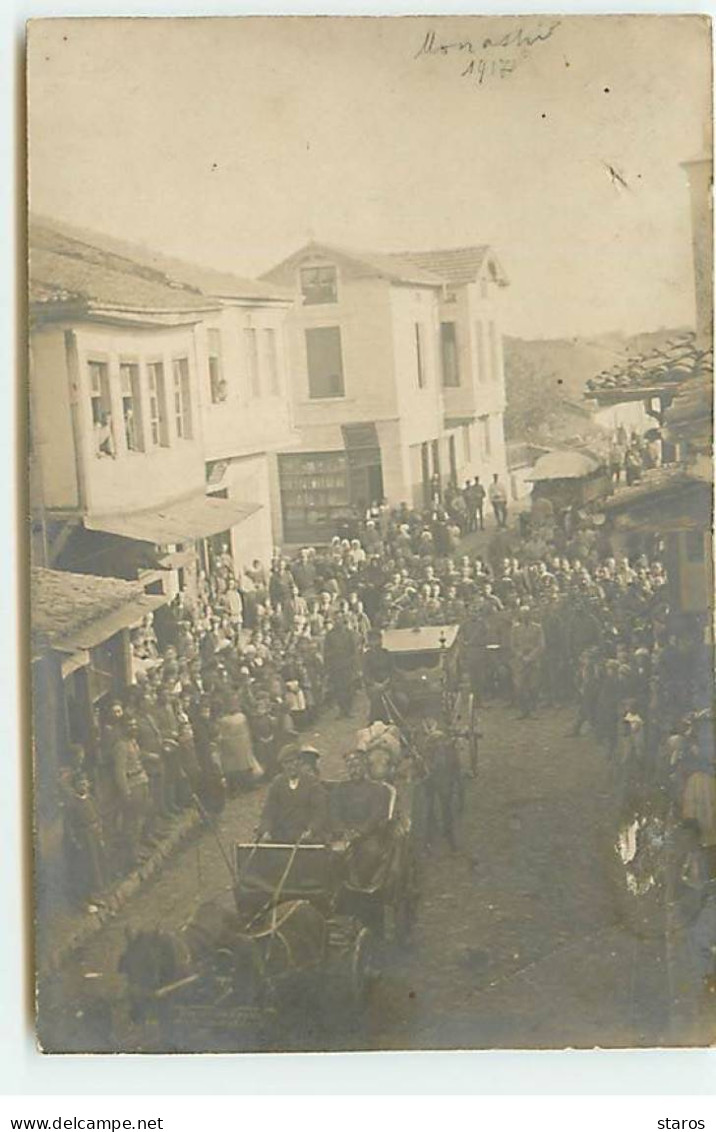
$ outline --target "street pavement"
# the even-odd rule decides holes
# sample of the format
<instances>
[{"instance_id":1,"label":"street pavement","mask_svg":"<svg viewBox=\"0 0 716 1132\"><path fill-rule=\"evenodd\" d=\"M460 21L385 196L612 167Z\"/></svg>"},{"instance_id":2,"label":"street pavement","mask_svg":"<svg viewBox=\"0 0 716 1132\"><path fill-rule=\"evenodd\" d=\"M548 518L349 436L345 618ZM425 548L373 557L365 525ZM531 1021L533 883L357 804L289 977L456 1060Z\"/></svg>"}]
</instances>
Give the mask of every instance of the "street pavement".
<instances>
[{"instance_id":1,"label":"street pavement","mask_svg":"<svg viewBox=\"0 0 716 1132\"><path fill-rule=\"evenodd\" d=\"M514 709L494 704L482 710L479 775L469 783L455 853L439 842L422 858L422 894L413 943L399 953L388 951L361 1024L281 1036L284 1048L364 1049L621 1047L700 1044L714 1040L713 1012L704 1014L693 979L686 985L662 936L641 939L620 918L613 885L615 819L610 802L604 757L590 736L571 737L573 709L541 709L533 719L517 720ZM215 829L205 829L69 963L56 979L54 1001L76 1001L89 984L119 996L123 987L115 968L125 943L125 928L180 927L203 900L232 902L230 874L222 855L237 841L251 838L266 790L260 788L229 803ZM332 709L304 736L325 752L320 768L327 779L343 775L342 757L366 714L362 697L352 720L337 719ZM81 1018L53 1006L50 994L41 1031L46 1048L83 1048Z\"/></svg>"}]
</instances>

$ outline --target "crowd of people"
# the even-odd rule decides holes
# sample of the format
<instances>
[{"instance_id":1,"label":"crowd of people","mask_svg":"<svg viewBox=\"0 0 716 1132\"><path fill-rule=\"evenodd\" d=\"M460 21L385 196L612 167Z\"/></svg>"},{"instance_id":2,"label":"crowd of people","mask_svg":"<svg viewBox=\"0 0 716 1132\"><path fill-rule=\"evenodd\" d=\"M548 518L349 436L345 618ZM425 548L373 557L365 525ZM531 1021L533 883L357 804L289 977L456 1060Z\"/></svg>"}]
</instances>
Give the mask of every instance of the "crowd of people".
<instances>
[{"instance_id":1,"label":"crowd of people","mask_svg":"<svg viewBox=\"0 0 716 1132\"><path fill-rule=\"evenodd\" d=\"M288 557L278 552L267 569L259 560L238 571L226 547L199 578L195 593L182 592L132 634L134 679L122 697L109 698L95 714L91 733L72 748L63 776L66 837L74 895L81 902L98 903L109 885L148 856L176 814L192 806L217 813L229 797L277 777L286 747L296 754L296 737L328 709L350 717L361 683L369 694L371 722L381 717L382 699L370 695L396 678L379 634L386 629L460 623L460 676L482 704L501 698L525 718L544 705L572 704L574 743L587 725L601 744L624 789L643 789L649 781L672 793L710 852L716 844L716 786L711 727L699 722L710 703L710 674L701 638L678 623L670 607L668 581L657 540L648 554L617 555L589 515L567 528L536 508L531 525L509 530L503 492L485 493L477 481L436 496L429 511L374 505L352 533ZM483 555L460 553L460 537L483 526L485 499L494 507L495 526Z\"/></svg>"}]
</instances>

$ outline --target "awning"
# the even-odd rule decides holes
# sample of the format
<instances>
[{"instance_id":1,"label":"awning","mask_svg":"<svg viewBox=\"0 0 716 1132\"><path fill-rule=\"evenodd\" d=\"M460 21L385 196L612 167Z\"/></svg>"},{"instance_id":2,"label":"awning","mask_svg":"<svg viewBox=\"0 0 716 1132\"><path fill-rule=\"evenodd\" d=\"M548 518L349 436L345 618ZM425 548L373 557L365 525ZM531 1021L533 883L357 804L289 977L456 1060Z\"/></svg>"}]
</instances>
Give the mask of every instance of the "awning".
<instances>
[{"instance_id":1,"label":"awning","mask_svg":"<svg viewBox=\"0 0 716 1132\"><path fill-rule=\"evenodd\" d=\"M86 626L74 630L65 638L53 640L50 647L58 651L73 653L93 648L105 642L123 629L139 625L148 612L152 612L170 600L166 594L156 595L143 594L136 597L105 617L93 621Z\"/></svg>"},{"instance_id":2,"label":"awning","mask_svg":"<svg viewBox=\"0 0 716 1132\"><path fill-rule=\"evenodd\" d=\"M445 429L452 429L472 424L476 419L476 412L465 412L461 414L446 414L444 418L444 425Z\"/></svg>"},{"instance_id":3,"label":"awning","mask_svg":"<svg viewBox=\"0 0 716 1132\"><path fill-rule=\"evenodd\" d=\"M110 515L85 517L84 523L89 529L106 531L128 538L163 546L209 536L225 531L241 523L260 509L260 504L235 501L201 494L182 499L152 510L114 513Z\"/></svg>"}]
</instances>

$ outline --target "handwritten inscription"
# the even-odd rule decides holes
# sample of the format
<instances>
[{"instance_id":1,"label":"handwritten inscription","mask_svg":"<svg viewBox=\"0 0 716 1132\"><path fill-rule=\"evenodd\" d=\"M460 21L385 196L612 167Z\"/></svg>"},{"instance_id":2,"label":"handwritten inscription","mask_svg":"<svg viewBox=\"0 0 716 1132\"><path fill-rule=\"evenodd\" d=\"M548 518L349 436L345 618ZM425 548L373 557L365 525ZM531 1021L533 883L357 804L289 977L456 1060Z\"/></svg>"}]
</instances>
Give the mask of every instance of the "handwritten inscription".
<instances>
[{"instance_id":1,"label":"handwritten inscription","mask_svg":"<svg viewBox=\"0 0 716 1132\"><path fill-rule=\"evenodd\" d=\"M443 39L434 29L428 31L414 56L416 60L426 57L436 57L451 58L457 60L457 72L461 78L471 80L479 86L494 78L503 79L512 74L534 46L550 39L562 21L557 19L546 23L542 21L532 27L521 24L505 32L488 34L480 37L451 40Z\"/></svg>"}]
</instances>

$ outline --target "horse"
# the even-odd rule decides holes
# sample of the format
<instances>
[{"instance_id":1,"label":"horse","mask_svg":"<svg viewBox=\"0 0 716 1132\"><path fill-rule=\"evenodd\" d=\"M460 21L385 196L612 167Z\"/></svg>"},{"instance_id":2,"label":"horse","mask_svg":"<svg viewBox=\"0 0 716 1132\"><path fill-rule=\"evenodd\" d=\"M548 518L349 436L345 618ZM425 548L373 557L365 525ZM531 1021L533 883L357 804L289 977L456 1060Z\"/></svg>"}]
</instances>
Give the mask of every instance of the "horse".
<instances>
[{"instance_id":1,"label":"horse","mask_svg":"<svg viewBox=\"0 0 716 1132\"><path fill-rule=\"evenodd\" d=\"M155 1017L166 1024L171 1018L173 1004L177 1003L209 1006L221 1003L261 1007L293 983L300 983L300 977L317 971L324 962L327 944L327 928L324 916L306 900L289 900L264 909L250 920L214 902L203 903L188 922L177 930L161 929L128 931L126 945L119 961L119 971L126 977L131 1019L139 1024Z\"/></svg>"}]
</instances>

